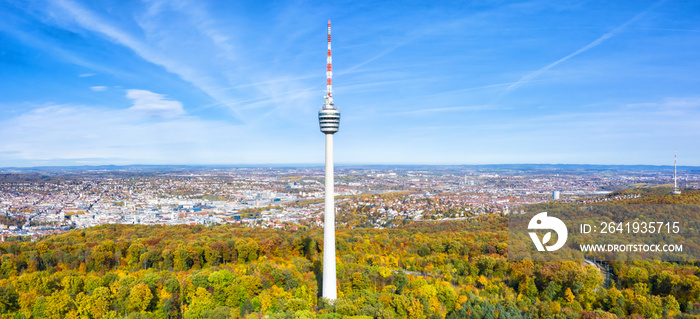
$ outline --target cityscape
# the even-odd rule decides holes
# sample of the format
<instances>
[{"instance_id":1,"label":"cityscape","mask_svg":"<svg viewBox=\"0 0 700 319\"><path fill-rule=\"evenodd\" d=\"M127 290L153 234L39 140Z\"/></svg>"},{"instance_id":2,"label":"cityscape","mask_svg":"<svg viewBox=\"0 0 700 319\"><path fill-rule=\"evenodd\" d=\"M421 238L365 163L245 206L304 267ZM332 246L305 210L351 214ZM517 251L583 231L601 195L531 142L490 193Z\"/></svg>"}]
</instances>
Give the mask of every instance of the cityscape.
<instances>
[{"instance_id":1,"label":"cityscape","mask_svg":"<svg viewBox=\"0 0 700 319\"><path fill-rule=\"evenodd\" d=\"M5 169L0 176L0 216L4 216L0 231L3 237L24 236L34 239L54 233L106 224L178 225L206 225L229 224L249 227L289 229L323 227L323 170L315 167L297 168L268 168L256 167L234 168L162 168L114 167L106 169L69 170L60 168L36 170ZM401 225L403 220L426 221L465 218L482 214L507 213L524 205L554 201L569 202L595 201L613 191L636 187L670 186L674 180L669 168L612 166L538 165L491 166L337 167L335 188L339 222L338 227L361 227L383 228ZM694 168L683 168L679 175L682 188L700 188L700 176ZM365 207L366 220L360 225L343 223L343 215L359 207ZM398 193L398 198L389 200L376 195Z\"/></svg>"}]
</instances>

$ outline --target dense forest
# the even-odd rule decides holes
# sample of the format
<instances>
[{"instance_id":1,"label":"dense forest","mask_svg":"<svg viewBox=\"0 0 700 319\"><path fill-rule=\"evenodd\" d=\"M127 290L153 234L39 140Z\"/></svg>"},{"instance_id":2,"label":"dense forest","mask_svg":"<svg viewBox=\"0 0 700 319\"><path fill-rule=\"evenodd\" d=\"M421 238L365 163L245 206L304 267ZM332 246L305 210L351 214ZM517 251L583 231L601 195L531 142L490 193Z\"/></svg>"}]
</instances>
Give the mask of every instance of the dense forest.
<instances>
[{"instance_id":1,"label":"dense forest","mask_svg":"<svg viewBox=\"0 0 700 319\"><path fill-rule=\"evenodd\" d=\"M411 223L398 227L380 230L368 228L337 229L338 299L332 304L320 298L323 237L322 229L290 231L219 226L167 226L107 225L50 236L36 241L10 241L0 244L0 318L498 318L700 318L700 267L694 262L675 263L656 261L609 262L612 280L606 281L599 268L576 261L548 262L508 261L508 215L491 214L460 221Z\"/></svg>"}]
</instances>

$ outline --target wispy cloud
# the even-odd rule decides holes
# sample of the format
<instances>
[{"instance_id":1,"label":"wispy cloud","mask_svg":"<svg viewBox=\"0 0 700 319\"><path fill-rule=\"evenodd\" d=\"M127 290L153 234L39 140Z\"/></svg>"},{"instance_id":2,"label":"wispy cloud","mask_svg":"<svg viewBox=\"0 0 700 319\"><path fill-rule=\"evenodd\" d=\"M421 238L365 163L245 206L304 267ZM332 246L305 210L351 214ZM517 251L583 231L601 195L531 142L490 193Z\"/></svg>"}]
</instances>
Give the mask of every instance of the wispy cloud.
<instances>
[{"instance_id":1,"label":"wispy cloud","mask_svg":"<svg viewBox=\"0 0 700 319\"><path fill-rule=\"evenodd\" d=\"M137 36L131 34L86 8L70 0L53 0L52 3L58 8L62 10L76 23L83 28L103 35L112 41L121 45L129 49L145 60L149 62L162 67L198 88L219 102L223 105L228 105L229 98L227 96L220 94L221 90L217 80L213 79L207 74L199 71L188 63L172 57L174 55L164 51L159 48L153 47ZM224 40L219 40L220 43Z\"/></svg>"},{"instance_id":2,"label":"wispy cloud","mask_svg":"<svg viewBox=\"0 0 700 319\"><path fill-rule=\"evenodd\" d=\"M386 55L407 44L412 42L408 40L391 47L360 63L354 65L346 69L345 69L338 73L339 74L343 74L350 73L365 65L366 65Z\"/></svg>"},{"instance_id":3,"label":"wispy cloud","mask_svg":"<svg viewBox=\"0 0 700 319\"><path fill-rule=\"evenodd\" d=\"M632 112L641 112L654 114L658 116L682 116L690 118L694 118L700 108L700 98L696 97L687 97L683 98L677 97L672 98L667 98L660 101L637 103L631 103L626 105L626 108L632 110Z\"/></svg>"},{"instance_id":4,"label":"wispy cloud","mask_svg":"<svg viewBox=\"0 0 700 319\"><path fill-rule=\"evenodd\" d=\"M108 88L105 86L93 86L89 88L92 90L95 91L104 91Z\"/></svg>"},{"instance_id":5,"label":"wispy cloud","mask_svg":"<svg viewBox=\"0 0 700 319\"><path fill-rule=\"evenodd\" d=\"M155 93L145 90L140 90L132 89L127 91L126 97L132 100L133 106L128 110L155 118L173 118L185 114L182 103L178 101L168 100L164 95Z\"/></svg>"},{"instance_id":6,"label":"wispy cloud","mask_svg":"<svg viewBox=\"0 0 700 319\"><path fill-rule=\"evenodd\" d=\"M4 137L0 145L0 166L28 166L60 163L64 165L87 164L150 164L226 164L262 162L289 161L288 157L278 155L297 149L303 149L302 154L314 154L315 150L299 144L251 141L251 136L255 136L250 128L217 120L205 120L190 116L181 116L160 121L145 121L131 109L116 110L78 105L50 105L39 107L15 117L0 120L0 135ZM131 92L138 97L154 98L153 93ZM310 161L314 156L307 156L297 160Z\"/></svg>"},{"instance_id":7,"label":"wispy cloud","mask_svg":"<svg viewBox=\"0 0 700 319\"><path fill-rule=\"evenodd\" d=\"M642 18L652 10L662 4L663 0L656 3L646 10L638 14L631 19L616 28L570 54L554 62L553 62L542 68L526 75L519 80L509 86L506 90L506 92L510 92L518 87L522 84L533 80L558 65L578 55L598 46L621 32L630 24Z\"/></svg>"},{"instance_id":8,"label":"wispy cloud","mask_svg":"<svg viewBox=\"0 0 700 319\"><path fill-rule=\"evenodd\" d=\"M198 31L209 39L220 49L224 52L223 57L230 60L234 60L238 53L235 51L235 47L231 42L229 36L222 32L215 26L214 21L209 15L202 1L190 2L192 1L181 1L176 3L175 7L182 13L189 17L192 24L195 25Z\"/></svg>"},{"instance_id":9,"label":"wispy cloud","mask_svg":"<svg viewBox=\"0 0 700 319\"><path fill-rule=\"evenodd\" d=\"M11 27L0 23L0 31L5 32L11 35L25 44L48 53L60 61L74 64L90 70L102 73L122 76L126 75L123 70L94 62L78 53L74 52L69 48L65 48L61 47L60 42L55 38L43 36L37 33L17 27ZM95 73L80 73L77 77L84 78L95 76Z\"/></svg>"},{"instance_id":10,"label":"wispy cloud","mask_svg":"<svg viewBox=\"0 0 700 319\"><path fill-rule=\"evenodd\" d=\"M634 103L627 104L627 107L635 108L644 107L649 107L667 109L681 109L700 108L700 98L696 97L688 97L686 98L667 98L662 101L658 102L654 102Z\"/></svg>"}]
</instances>

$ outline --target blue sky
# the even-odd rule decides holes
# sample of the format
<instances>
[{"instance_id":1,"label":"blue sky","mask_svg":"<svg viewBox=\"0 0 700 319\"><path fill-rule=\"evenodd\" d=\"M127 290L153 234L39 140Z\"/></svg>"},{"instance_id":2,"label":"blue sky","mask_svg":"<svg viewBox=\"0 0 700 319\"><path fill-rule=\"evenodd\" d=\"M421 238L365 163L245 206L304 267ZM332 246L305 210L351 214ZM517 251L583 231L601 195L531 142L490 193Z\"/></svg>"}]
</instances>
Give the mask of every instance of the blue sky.
<instances>
[{"instance_id":1,"label":"blue sky","mask_svg":"<svg viewBox=\"0 0 700 319\"><path fill-rule=\"evenodd\" d=\"M408 164L570 163L575 164L672 164L674 147L678 149L680 165L700 165L700 1L325 1L142 1L8 0L0 4L0 166L132 164L211 164L322 163L325 139L318 129L317 111L322 106L325 87L326 20L333 21L334 97L342 115L340 132L335 135L335 163Z\"/></svg>"}]
</instances>

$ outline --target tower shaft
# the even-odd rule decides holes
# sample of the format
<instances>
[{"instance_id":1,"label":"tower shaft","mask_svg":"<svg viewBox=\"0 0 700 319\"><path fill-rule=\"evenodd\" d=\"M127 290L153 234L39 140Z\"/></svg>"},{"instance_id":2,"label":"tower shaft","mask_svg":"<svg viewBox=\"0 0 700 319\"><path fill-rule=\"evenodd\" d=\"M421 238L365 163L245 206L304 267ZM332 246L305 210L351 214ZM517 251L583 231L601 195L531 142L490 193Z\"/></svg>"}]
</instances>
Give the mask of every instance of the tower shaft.
<instances>
[{"instance_id":1,"label":"tower shaft","mask_svg":"<svg viewBox=\"0 0 700 319\"><path fill-rule=\"evenodd\" d=\"M335 235L335 217L334 194L334 175L333 152L333 134L325 134L325 201L324 224L323 280L323 285L322 296L327 299L333 300L337 299L336 284Z\"/></svg>"}]
</instances>

